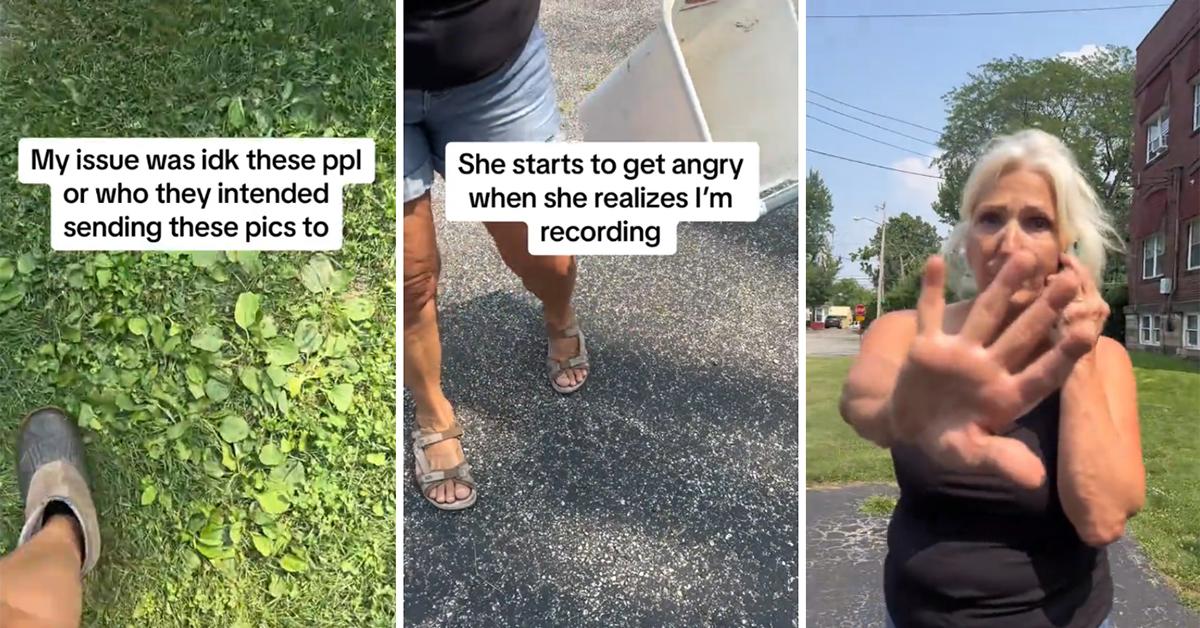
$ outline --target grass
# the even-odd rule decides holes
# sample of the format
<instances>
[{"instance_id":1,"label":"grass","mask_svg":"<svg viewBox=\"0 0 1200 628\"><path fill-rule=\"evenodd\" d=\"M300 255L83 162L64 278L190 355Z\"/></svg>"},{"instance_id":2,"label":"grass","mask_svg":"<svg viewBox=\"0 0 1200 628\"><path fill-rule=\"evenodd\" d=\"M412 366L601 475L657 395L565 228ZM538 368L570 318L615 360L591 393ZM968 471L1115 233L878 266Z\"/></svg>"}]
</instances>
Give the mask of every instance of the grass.
<instances>
[{"instance_id":1,"label":"grass","mask_svg":"<svg viewBox=\"0 0 1200 628\"><path fill-rule=\"evenodd\" d=\"M1138 385L1143 451L1147 472L1147 501L1144 510L1130 521L1129 530L1142 546L1155 568L1173 584L1186 605L1200 610L1200 480L1200 370L1194 364L1166 356L1136 352L1132 354ZM895 482L888 453L860 439L838 414L837 405L841 382L849 369L850 358L811 358L807 360L808 396L806 415L807 445L807 484L814 487L856 482ZM884 505L870 500L861 508L879 511Z\"/></svg>"},{"instance_id":2,"label":"grass","mask_svg":"<svg viewBox=\"0 0 1200 628\"><path fill-rule=\"evenodd\" d=\"M393 626L395 619L394 461L395 359L395 12L393 2L225 1L186 4L159 0L99 0L83 3L49 0L8 5L0 19L0 302L0 526L0 553L12 550L22 520L13 453L16 423L27 410L46 403L64 406L84 425L104 541L101 564L86 583L84 626ZM17 183L16 141L27 136L190 137L372 137L377 145L376 183L346 188L344 248L334 254L67 254L49 250L48 189ZM234 308L247 292L260 297L258 308L244 308L240 325Z\"/></svg>"},{"instance_id":3,"label":"grass","mask_svg":"<svg viewBox=\"0 0 1200 628\"><path fill-rule=\"evenodd\" d=\"M838 409L842 386L851 364L851 358L811 358L807 359L806 384L806 478L808 486L834 485L861 482L895 482L891 460L887 451L861 438L841 419Z\"/></svg>"},{"instance_id":4,"label":"grass","mask_svg":"<svg viewBox=\"0 0 1200 628\"><path fill-rule=\"evenodd\" d=\"M897 498L891 496L879 495L872 495L863 500L861 504L859 510L864 515L880 517L890 517L897 504Z\"/></svg>"}]
</instances>

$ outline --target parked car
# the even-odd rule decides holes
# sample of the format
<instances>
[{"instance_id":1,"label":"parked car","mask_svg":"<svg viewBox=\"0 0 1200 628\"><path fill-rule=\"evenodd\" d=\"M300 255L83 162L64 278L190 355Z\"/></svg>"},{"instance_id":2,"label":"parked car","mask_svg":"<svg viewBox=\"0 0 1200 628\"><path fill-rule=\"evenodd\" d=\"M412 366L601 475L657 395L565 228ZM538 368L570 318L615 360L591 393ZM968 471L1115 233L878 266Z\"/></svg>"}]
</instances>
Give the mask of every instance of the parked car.
<instances>
[{"instance_id":1,"label":"parked car","mask_svg":"<svg viewBox=\"0 0 1200 628\"><path fill-rule=\"evenodd\" d=\"M839 316L827 316L825 319L825 328L833 328L842 329L844 325L843 317Z\"/></svg>"}]
</instances>

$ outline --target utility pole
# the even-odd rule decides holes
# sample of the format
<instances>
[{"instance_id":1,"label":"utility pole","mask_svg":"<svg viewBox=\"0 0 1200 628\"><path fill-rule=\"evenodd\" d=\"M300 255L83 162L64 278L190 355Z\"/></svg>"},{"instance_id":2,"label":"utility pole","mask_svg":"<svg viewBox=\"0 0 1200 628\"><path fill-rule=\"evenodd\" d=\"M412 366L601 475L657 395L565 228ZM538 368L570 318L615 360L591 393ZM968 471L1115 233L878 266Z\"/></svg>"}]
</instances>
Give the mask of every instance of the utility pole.
<instances>
[{"instance_id":1,"label":"utility pole","mask_svg":"<svg viewBox=\"0 0 1200 628\"><path fill-rule=\"evenodd\" d=\"M880 227L881 233L880 251L878 261L877 296L876 319L882 316L882 301L884 281L886 236L886 225L887 221L886 202L876 208L882 215L882 222L877 221L869 218L855 217L854 221L865 221L873 223Z\"/></svg>"},{"instance_id":2,"label":"utility pole","mask_svg":"<svg viewBox=\"0 0 1200 628\"><path fill-rule=\"evenodd\" d=\"M882 301L884 281L885 266L886 228L887 221L886 204L881 204L878 209L882 212L881 235L881 240L879 260L879 272L877 292L877 301L876 318L882 317Z\"/></svg>"}]
</instances>

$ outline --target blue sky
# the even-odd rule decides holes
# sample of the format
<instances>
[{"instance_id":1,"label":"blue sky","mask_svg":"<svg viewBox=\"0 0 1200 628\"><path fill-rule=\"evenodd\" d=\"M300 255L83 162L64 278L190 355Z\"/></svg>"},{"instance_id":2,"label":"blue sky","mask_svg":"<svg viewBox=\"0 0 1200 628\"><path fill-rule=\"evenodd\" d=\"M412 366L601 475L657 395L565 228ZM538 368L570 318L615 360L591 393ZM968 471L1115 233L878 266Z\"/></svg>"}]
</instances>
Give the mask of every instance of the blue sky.
<instances>
[{"instance_id":1,"label":"blue sky","mask_svg":"<svg viewBox=\"0 0 1200 628\"><path fill-rule=\"evenodd\" d=\"M1088 13L910 19L807 19L806 87L844 102L938 130L944 123L943 94L966 81L968 73L993 58L1016 55L1031 58L1086 51L1088 46L1112 44L1135 48L1167 7ZM867 243L876 226L852 220L856 215L879 219L873 207L886 201L889 216L906 211L938 224L929 204L936 198L937 180L890 172L806 152L806 169L818 169L831 191L834 200L835 254L842 257L842 276L863 279L864 273L848 255ZM996 11L1151 4L1154 0L805 0L808 15ZM877 164L931 173L928 159L857 137L809 119L806 128L806 147ZM936 147L884 131L809 104L806 113L845 128L929 155L936 155ZM807 99L918 138L936 141L934 133L850 109L809 93Z\"/></svg>"}]
</instances>

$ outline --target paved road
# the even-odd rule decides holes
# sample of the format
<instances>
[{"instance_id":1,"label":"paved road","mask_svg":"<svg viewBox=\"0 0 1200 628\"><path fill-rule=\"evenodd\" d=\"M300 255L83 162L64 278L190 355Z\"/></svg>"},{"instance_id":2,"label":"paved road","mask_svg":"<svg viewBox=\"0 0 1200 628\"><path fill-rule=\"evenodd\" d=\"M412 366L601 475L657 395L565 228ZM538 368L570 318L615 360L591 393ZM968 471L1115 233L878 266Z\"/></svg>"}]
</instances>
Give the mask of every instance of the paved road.
<instances>
[{"instance_id":1,"label":"paved road","mask_svg":"<svg viewBox=\"0 0 1200 628\"><path fill-rule=\"evenodd\" d=\"M895 495L894 486L861 485L831 490L811 490L807 492L806 619L807 626L859 628L883 626L882 562L886 552L886 517L865 516L859 510L863 500L872 495ZM1123 628L1178 628L1200 625L1200 618L1180 605L1175 595L1151 568L1136 543L1127 536L1109 549L1116 593L1116 624Z\"/></svg>"},{"instance_id":2,"label":"paved road","mask_svg":"<svg viewBox=\"0 0 1200 628\"><path fill-rule=\"evenodd\" d=\"M578 304L595 369L586 389L569 398L556 397L543 378L544 343L537 303L504 268L481 225L438 223L444 266L440 307L445 355L445 387L467 432L465 446L481 486L478 504L462 514L439 513L423 502L410 480L404 484L404 609L406 626L795 625L798 610L797 339L797 208L776 210L755 224L681 224L678 255L660 258L583 258L580 265ZM594 3L544 0L542 24L550 39L569 139L580 139L573 114L581 97L653 27L658 2L626 3L601 9ZM405 456L406 478L411 478L411 456Z\"/></svg>"},{"instance_id":3,"label":"paved road","mask_svg":"<svg viewBox=\"0 0 1200 628\"><path fill-rule=\"evenodd\" d=\"M808 329L805 335L805 355L811 357L834 356L845 356L858 355L861 336L852 330L831 329L814 330Z\"/></svg>"}]
</instances>

